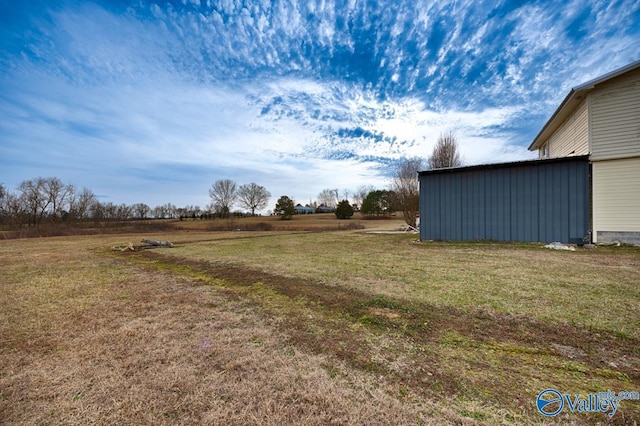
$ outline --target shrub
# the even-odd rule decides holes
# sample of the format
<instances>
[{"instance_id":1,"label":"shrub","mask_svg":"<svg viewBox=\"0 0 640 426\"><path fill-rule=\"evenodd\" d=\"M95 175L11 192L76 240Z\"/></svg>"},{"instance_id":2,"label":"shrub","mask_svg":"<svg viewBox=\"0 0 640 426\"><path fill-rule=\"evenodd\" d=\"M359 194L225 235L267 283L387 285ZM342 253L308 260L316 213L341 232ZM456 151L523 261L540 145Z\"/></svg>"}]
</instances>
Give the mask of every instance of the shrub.
<instances>
[{"instance_id":1,"label":"shrub","mask_svg":"<svg viewBox=\"0 0 640 426\"><path fill-rule=\"evenodd\" d=\"M273 213L281 217L281 219L291 219L294 213L295 215L294 201L287 196L281 196L278 200Z\"/></svg>"},{"instance_id":2,"label":"shrub","mask_svg":"<svg viewBox=\"0 0 640 426\"><path fill-rule=\"evenodd\" d=\"M338 204L335 211L335 214L338 219L347 219L353 216L354 210L353 208L348 201L349 200L343 200L338 203Z\"/></svg>"}]
</instances>

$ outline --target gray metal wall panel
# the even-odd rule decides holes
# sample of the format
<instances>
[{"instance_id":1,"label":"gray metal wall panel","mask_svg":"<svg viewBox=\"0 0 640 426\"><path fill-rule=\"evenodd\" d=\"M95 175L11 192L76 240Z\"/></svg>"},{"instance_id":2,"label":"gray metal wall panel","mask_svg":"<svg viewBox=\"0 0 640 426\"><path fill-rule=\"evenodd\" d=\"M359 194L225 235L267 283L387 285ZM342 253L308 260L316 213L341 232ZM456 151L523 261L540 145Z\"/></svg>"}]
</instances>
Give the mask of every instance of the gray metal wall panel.
<instances>
[{"instance_id":1,"label":"gray metal wall panel","mask_svg":"<svg viewBox=\"0 0 640 426\"><path fill-rule=\"evenodd\" d=\"M482 239L504 241L559 241L567 243L578 243L589 229L589 198L588 159L583 157L563 160L531 162L482 167L476 167L420 173L420 201L421 223L420 235L422 240L477 240Z\"/></svg>"}]
</instances>

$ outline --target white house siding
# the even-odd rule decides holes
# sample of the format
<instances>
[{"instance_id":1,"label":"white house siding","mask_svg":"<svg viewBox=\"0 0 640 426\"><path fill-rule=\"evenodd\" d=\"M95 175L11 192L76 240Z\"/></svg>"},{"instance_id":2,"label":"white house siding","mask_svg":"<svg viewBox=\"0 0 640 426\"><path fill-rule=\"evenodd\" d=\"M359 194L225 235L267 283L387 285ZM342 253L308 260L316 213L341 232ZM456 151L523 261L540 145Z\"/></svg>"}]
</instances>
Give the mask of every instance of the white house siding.
<instances>
[{"instance_id":1,"label":"white house siding","mask_svg":"<svg viewBox=\"0 0 640 426\"><path fill-rule=\"evenodd\" d=\"M617 158L624 158L640 156L640 69L630 73L596 88L589 96L589 113L591 144L591 159L594 161Z\"/></svg>"},{"instance_id":2,"label":"white house siding","mask_svg":"<svg viewBox=\"0 0 640 426\"><path fill-rule=\"evenodd\" d=\"M630 243L640 243L640 157L606 161L597 161L592 163L593 240L597 242L609 242L613 240Z\"/></svg>"},{"instance_id":3,"label":"white house siding","mask_svg":"<svg viewBox=\"0 0 640 426\"><path fill-rule=\"evenodd\" d=\"M586 99L584 100L574 112L551 136L548 142L549 158L562 157L573 155L585 155L589 153L588 130L588 111Z\"/></svg>"}]
</instances>

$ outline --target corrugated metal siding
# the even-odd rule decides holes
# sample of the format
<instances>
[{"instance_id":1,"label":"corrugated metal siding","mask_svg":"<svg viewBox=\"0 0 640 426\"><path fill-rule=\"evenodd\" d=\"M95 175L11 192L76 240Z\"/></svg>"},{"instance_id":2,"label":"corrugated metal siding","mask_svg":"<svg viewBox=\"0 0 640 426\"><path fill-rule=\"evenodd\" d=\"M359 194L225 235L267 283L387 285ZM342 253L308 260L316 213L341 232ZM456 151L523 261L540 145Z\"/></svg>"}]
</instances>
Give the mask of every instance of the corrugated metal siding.
<instances>
[{"instance_id":1,"label":"corrugated metal siding","mask_svg":"<svg viewBox=\"0 0 640 426\"><path fill-rule=\"evenodd\" d=\"M571 116L553 133L549 139L549 158L562 157L570 155L585 155L589 153L588 130L588 110L586 100L583 100L581 104Z\"/></svg>"},{"instance_id":2,"label":"corrugated metal siding","mask_svg":"<svg viewBox=\"0 0 640 426\"><path fill-rule=\"evenodd\" d=\"M640 232L640 158L626 159L596 162L593 163L593 218L594 236L599 231L626 232Z\"/></svg>"},{"instance_id":3,"label":"corrugated metal siding","mask_svg":"<svg viewBox=\"0 0 640 426\"><path fill-rule=\"evenodd\" d=\"M640 156L640 70L623 77L624 79L617 80L598 88L589 94L589 112L592 159L597 160Z\"/></svg>"},{"instance_id":4,"label":"corrugated metal siding","mask_svg":"<svg viewBox=\"0 0 640 426\"><path fill-rule=\"evenodd\" d=\"M586 157L573 157L559 160L532 162L443 171L424 172L420 174L420 235L422 240L459 240L542 241L580 242L589 229L589 163Z\"/></svg>"}]
</instances>

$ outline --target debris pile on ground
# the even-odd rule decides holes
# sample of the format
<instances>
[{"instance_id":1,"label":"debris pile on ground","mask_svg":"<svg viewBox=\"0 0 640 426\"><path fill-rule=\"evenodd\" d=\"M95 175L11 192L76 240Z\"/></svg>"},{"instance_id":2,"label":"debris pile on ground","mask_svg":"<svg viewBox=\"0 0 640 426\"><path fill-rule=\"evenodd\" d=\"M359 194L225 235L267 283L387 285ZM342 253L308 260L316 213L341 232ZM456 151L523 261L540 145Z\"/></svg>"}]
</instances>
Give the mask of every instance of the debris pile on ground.
<instances>
[{"instance_id":1,"label":"debris pile on ground","mask_svg":"<svg viewBox=\"0 0 640 426\"><path fill-rule=\"evenodd\" d=\"M116 246L112 247L112 250L119 251L135 251L136 248L135 247L132 242L128 242L128 244L126 245L120 246Z\"/></svg>"},{"instance_id":2,"label":"debris pile on ground","mask_svg":"<svg viewBox=\"0 0 640 426\"><path fill-rule=\"evenodd\" d=\"M151 246L168 247L173 247L173 245L171 242L167 241L151 240L143 239L141 242Z\"/></svg>"},{"instance_id":3,"label":"debris pile on ground","mask_svg":"<svg viewBox=\"0 0 640 426\"><path fill-rule=\"evenodd\" d=\"M575 247L571 246L558 242L553 242L544 246L546 248L558 250L562 250L575 251Z\"/></svg>"},{"instance_id":4,"label":"debris pile on ground","mask_svg":"<svg viewBox=\"0 0 640 426\"><path fill-rule=\"evenodd\" d=\"M112 250L117 251L135 251L149 248L160 247L168 247L170 248L174 246L171 242L167 241L151 240L144 239L140 242L144 244L135 245L131 242L129 242L125 245L116 246L112 247Z\"/></svg>"},{"instance_id":5,"label":"debris pile on ground","mask_svg":"<svg viewBox=\"0 0 640 426\"><path fill-rule=\"evenodd\" d=\"M416 228L410 225L402 225L404 226L400 226L397 230L398 232L409 233L419 233L419 230Z\"/></svg>"}]
</instances>

